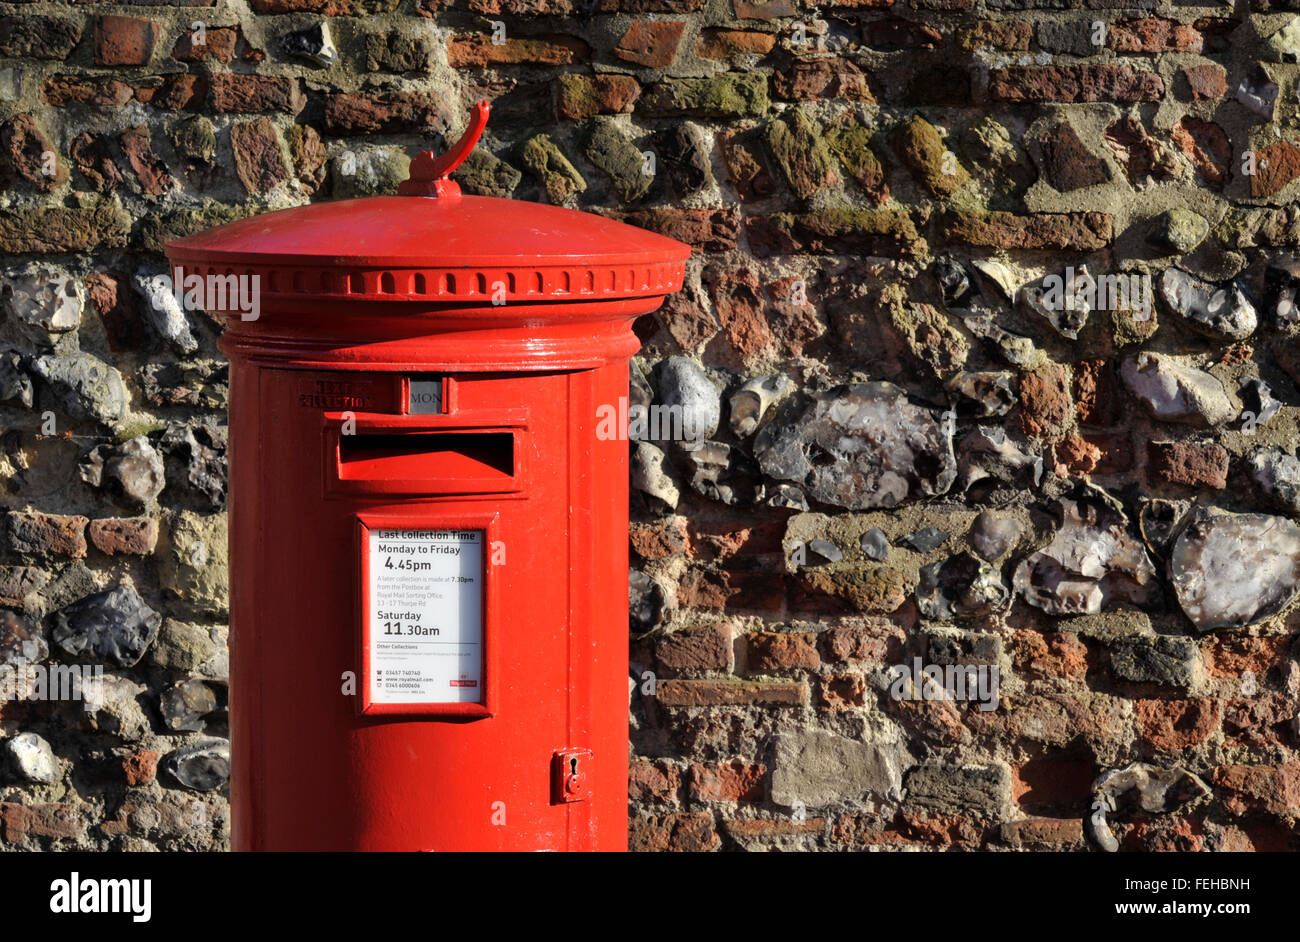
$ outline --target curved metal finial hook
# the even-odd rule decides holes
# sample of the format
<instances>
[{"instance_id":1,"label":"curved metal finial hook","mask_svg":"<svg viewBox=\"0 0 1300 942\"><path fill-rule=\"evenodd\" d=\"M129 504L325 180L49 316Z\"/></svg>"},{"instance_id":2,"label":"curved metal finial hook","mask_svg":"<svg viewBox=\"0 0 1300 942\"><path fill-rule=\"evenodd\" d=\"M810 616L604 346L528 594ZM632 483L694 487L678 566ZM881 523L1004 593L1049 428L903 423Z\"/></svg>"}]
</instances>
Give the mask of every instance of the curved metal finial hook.
<instances>
[{"instance_id":1,"label":"curved metal finial hook","mask_svg":"<svg viewBox=\"0 0 1300 942\"><path fill-rule=\"evenodd\" d=\"M458 141L441 156L435 156L432 151L423 151L411 160L408 180L399 184L398 191L401 195L451 196L460 194L459 186L448 178L473 150L485 129L490 111L489 103L485 100L477 103L471 115L467 129Z\"/></svg>"}]
</instances>

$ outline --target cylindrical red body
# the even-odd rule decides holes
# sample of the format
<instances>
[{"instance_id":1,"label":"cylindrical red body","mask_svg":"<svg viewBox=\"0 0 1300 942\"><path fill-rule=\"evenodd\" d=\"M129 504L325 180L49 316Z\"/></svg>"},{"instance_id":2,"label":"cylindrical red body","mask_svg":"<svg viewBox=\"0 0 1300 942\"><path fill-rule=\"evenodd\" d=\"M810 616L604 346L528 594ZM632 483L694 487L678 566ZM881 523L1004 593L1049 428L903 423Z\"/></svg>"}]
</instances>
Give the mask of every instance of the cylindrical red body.
<instances>
[{"instance_id":1,"label":"cylindrical red body","mask_svg":"<svg viewBox=\"0 0 1300 942\"><path fill-rule=\"evenodd\" d=\"M415 305L276 302L252 325L234 320L221 345L231 359L230 476L232 807L236 850L625 850L627 805L627 443L598 437L599 408L627 396L627 358L637 345L629 329L632 316L659 301L607 304L599 316L551 307L537 313L528 335L462 326L476 316L469 310L421 310ZM438 529L449 521L496 516L491 540L502 549L486 575L492 584L484 627L492 716L361 715L345 684L350 671L362 685L359 515L375 516L391 526ZM404 415L403 384L421 373L447 377L453 408L443 416L403 420L442 433L515 420L522 480L517 493L367 493L387 487L384 467L340 484L330 433L331 415L352 412L361 438L379 417ZM591 750L583 801L555 801L553 755L572 748ZM566 314L584 321L581 340L542 353L539 341ZM394 466L402 474L419 473L419 446ZM430 480L426 489L457 491L455 483Z\"/></svg>"}]
</instances>

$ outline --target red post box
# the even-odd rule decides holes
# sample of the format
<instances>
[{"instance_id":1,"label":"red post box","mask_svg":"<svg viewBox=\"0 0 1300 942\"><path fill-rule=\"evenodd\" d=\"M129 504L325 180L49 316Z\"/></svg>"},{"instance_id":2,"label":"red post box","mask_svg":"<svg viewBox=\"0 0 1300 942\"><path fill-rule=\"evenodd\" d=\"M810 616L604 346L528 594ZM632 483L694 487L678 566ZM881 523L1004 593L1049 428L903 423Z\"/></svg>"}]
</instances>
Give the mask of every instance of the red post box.
<instances>
[{"instance_id":1,"label":"red post box","mask_svg":"<svg viewBox=\"0 0 1300 942\"><path fill-rule=\"evenodd\" d=\"M628 394L627 360L639 347L630 324L681 287L688 246L605 218L550 206L462 195L449 175L474 146L488 113L481 103L465 137L442 158L419 155L398 195L324 203L264 214L173 242L167 248L177 295L206 302L227 324L220 345L231 361L230 426L231 706L233 838L240 850L621 850L627 847L627 442L597 437L598 408Z\"/></svg>"}]
</instances>

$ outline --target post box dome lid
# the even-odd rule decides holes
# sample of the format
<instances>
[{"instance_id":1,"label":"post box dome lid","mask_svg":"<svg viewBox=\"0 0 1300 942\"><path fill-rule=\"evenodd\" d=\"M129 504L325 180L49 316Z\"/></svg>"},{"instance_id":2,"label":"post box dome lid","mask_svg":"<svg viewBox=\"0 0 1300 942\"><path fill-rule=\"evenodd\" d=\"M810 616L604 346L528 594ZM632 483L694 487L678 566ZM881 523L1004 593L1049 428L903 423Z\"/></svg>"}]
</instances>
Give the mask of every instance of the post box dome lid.
<instances>
[{"instance_id":1,"label":"post box dome lid","mask_svg":"<svg viewBox=\"0 0 1300 942\"><path fill-rule=\"evenodd\" d=\"M481 103L470 132L441 159L426 153L412 160L411 179L401 185L400 195L369 197L312 204L258 215L173 241L166 248L171 263L189 273L249 273L262 275L271 294L390 298L427 297L454 299L479 293L493 284L509 299L557 295L602 298L650 296L680 290L690 247L673 239L604 217L560 207L499 198L462 195L449 175L472 148L486 120L487 106Z\"/></svg>"}]
</instances>

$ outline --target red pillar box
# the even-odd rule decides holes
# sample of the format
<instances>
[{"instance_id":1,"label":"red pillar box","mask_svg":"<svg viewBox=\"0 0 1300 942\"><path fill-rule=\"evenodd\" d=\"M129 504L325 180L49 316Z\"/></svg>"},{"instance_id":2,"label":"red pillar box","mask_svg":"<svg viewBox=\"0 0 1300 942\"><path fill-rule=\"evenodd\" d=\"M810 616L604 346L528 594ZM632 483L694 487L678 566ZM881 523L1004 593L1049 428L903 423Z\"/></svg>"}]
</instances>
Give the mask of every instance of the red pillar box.
<instances>
[{"instance_id":1,"label":"red pillar box","mask_svg":"<svg viewBox=\"0 0 1300 942\"><path fill-rule=\"evenodd\" d=\"M461 194L449 175L474 145L488 114L481 104L466 137L438 161L422 153L398 195L317 204L253 217L170 243L168 252L178 290L203 283L209 311L227 322L221 345L231 362L230 477L232 805L235 848L243 850L619 850L627 848L627 442L597 439L598 408L628 394L628 359L639 347L631 323L681 287L688 246L614 221L555 207ZM211 300L222 275L227 299Z\"/></svg>"}]
</instances>

